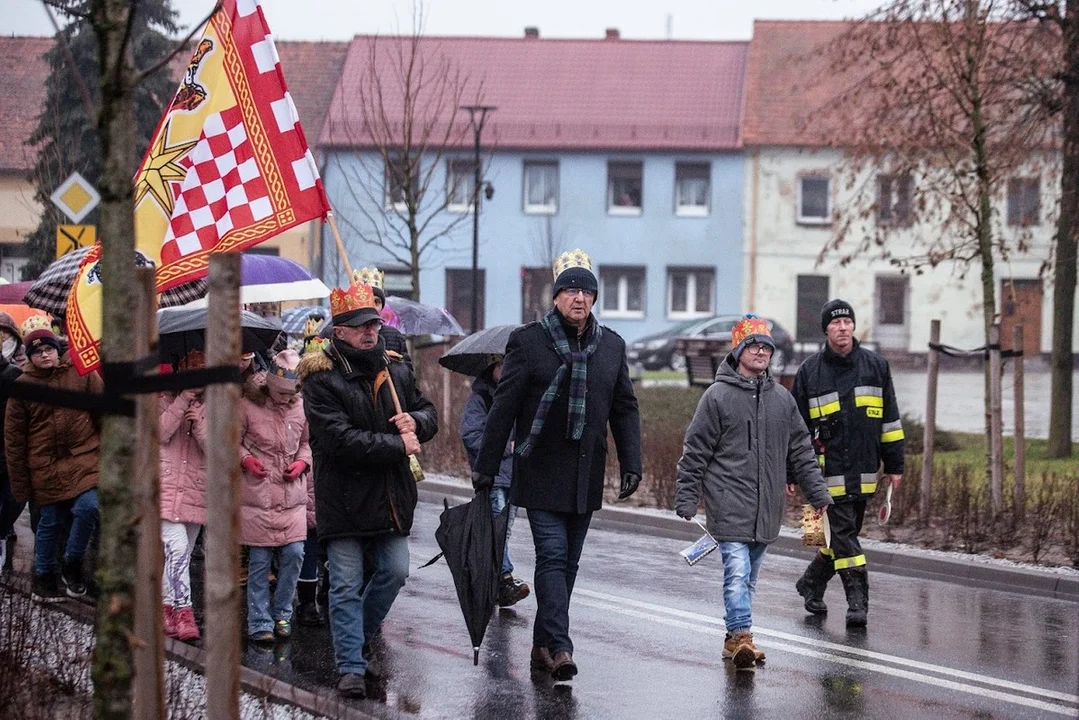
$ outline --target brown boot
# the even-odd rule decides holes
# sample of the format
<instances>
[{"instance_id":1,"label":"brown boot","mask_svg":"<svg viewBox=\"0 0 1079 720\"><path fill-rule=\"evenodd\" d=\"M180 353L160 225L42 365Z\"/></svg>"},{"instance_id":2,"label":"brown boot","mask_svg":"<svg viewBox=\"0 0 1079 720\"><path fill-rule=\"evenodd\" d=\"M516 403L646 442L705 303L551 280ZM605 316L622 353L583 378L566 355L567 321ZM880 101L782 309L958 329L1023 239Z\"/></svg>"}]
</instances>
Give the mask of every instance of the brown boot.
<instances>
[{"instance_id":1,"label":"brown boot","mask_svg":"<svg viewBox=\"0 0 1079 720\"><path fill-rule=\"evenodd\" d=\"M752 633L743 631L735 633L731 639L734 646L734 650L731 656L732 662L737 669L752 669L757 661L759 651L754 644Z\"/></svg>"},{"instance_id":2,"label":"brown boot","mask_svg":"<svg viewBox=\"0 0 1079 720\"><path fill-rule=\"evenodd\" d=\"M725 638L723 649L721 655L723 659L731 659L734 655L738 647L738 644L733 636L728 633ZM756 658L756 662L762 662L766 659L766 655L764 651L754 645Z\"/></svg>"},{"instance_id":3,"label":"brown boot","mask_svg":"<svg viewBox=\"0 0 1079 720\"><path fill-rule=\"evenodd\" d=\"M530 666L533 671L549 674L554 668L554 662L549 650L545 647L534 645L532 649L531 656Z\"/></svg>"},{"instance_id":4,"label":"brown boot","mask_svg":"<svg viewBox=\"0 0 1079 720\"><path fill-rule=\"evenodd\" d=\"M573 660L572 656L569 652L564 651L556 653L553 657L553 661L554 665L551 674L552 678L557 681L563 681L572 679L577 673L578 669Z\"/></svg>"}]
</instances>

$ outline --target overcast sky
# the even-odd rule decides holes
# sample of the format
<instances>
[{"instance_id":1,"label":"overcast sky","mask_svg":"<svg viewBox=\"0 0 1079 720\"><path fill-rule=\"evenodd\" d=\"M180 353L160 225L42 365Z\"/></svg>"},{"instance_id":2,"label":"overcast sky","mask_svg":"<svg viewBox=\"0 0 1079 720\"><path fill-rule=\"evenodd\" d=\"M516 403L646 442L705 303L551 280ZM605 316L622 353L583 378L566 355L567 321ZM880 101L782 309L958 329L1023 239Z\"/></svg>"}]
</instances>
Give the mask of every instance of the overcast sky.
<instances>
[{"instance_id":1,"label":"overcast sky","mask_svg":"<svg viewBox=\"0 0 1079 720\"><path fill-rule=\"evenodd\" d=\"M602 37L606 27L618 28L625 39L662 39L668 37L668 21L673 39L749 39L754 19L837 19L860 16L882 4L881 0L441 0L427 0L426 35L518 36L526 26L538 26L542 37ZM281 39L314 40L322 39L343 40L356 34L409 32L412 0L261 0L272 34ZM45 35L53 32L40 0L0 0L5 12L0 13L0 35ZM180 23L188 28L199 21L213 8L214 0L172 0L172 5L179 13Z\"/></svg>"}]
</instances>

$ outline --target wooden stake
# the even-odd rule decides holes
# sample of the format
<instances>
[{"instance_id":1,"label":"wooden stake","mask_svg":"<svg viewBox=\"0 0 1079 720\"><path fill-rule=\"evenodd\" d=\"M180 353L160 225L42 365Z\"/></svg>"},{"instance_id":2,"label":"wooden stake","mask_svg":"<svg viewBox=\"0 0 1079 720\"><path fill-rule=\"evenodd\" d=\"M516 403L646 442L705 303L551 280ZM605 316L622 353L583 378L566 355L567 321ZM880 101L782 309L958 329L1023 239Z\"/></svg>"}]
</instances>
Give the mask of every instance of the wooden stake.
<instances>
[{"instance_id":1,"label":"wooden stake","mask_svg":"<svg viewBox=\"0 0 1079 720\"><path fill-rule=\"evenodd\" d=\"M352 269L346 253L344 245L332 213L328 213L327 218L334 236L341 260L346 270L347 280L345 284L346 288L352 281Z\"/></svg>"},{"instance_id":2,"label":"wooden stake","mask_svg":"<svg viewBox=\"0 0 1079 720\"><path fill-rule=\"evenodd\" d=\"M935 434L935 423L939 369L939 352L936 348L940 341L940 320L934 318L931 322L930 333L930 347L927 357L927 383L926 406L923 441L923 461L919 513L922 524L928 524L930 516Z\"/></svg>"},{"instance_id":3,"label":"wooden stake","mask_svg":"<svg viewBox=\"0 0 1079 720\"><path fill-rule=\"evenodd\" d=\"M1025 415L1024 358L1021 354L1013 357L1014 387L1014 446L1015 450L1014 461L1014 479L1013 496L1016 516L1021 522L1025 515ZM1020 353L1024 348L1023 325L1018 323L1013 329L1013 349Z\"/></svg>"},{"instance_id":4,"label":"wooden stake","mask_svg":"<svg viewBox=\"0 0 1079 720\"><path fill-rule=\"evenodd\" d=\"M207 717L211 720L239 720L241 595L238 584L240 561L238 537L239 523L239 427L238 408L241 387L235 384L214 384L206 389L207 435L213 440L207 443L206 516L207 525L205 597L206 608L205 646L207 651L206 696ZM213 255L210 260L208 326L206 333L207 364L211 367L236 365L241 351L239 312L240 255L224 253Z\"/></svg>"},{"instance_id":5,"label":"wooden stake","mask_svg":"<svg viewBox=\"0 0 1079 720\"><path fill-rule=\"evenodd\" d=\"M989 350L990 376L990 479L991 507L994 518L998 517L1003 509L1003 466L1002 443L1002 377L1000 342L1000 324L995 323L990 327Z\"/></svg>"},{"instance_id":6,"label":"wooden stake","mask_svg":"<svg viewBox=\"0 0 1079 720\"><path fill-rule=\"evenodd\" d=\"M132 643L134 668L133 691L133 717L147 720L166 717L163 668L164 654L162 592L163 551L160 528L159 441L160 404L157 393L143 393L136 398L135 451L134 466L139 469L134 478L134 498L139 516L136 561L134 635L140 642ZM136 300L134 311L135 330L133 343L136 358L142 358L156 350L158 338L156 319L157 301L154 268L135 268Z\"/></svg>"}]
</instances>

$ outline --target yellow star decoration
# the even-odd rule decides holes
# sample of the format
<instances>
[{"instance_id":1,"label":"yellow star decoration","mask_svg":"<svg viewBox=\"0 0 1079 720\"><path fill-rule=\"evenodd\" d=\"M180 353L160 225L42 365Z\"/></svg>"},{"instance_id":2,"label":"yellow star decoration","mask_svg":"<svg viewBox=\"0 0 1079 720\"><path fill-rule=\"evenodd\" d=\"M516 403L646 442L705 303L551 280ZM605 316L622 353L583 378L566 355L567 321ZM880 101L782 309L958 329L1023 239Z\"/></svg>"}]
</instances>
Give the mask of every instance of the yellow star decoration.
<instances>
[{"instance_id":1,"label":"yellow star decoration","mask_svg":"<svg viewBox=\"0 0 1079 720\"><path fill-rule=\"evenodd\" d=\"M180 182L185 178L187 170L177 162L197 144L197 140L166 147L170 121L163 127L156 140L148 162L141 172L136 183L135 205L138 206L147 193L151 193L165 212L166 216L171 218L174 205L172 193L169 186L169 182Z\"/></svg>"}]
</instances>

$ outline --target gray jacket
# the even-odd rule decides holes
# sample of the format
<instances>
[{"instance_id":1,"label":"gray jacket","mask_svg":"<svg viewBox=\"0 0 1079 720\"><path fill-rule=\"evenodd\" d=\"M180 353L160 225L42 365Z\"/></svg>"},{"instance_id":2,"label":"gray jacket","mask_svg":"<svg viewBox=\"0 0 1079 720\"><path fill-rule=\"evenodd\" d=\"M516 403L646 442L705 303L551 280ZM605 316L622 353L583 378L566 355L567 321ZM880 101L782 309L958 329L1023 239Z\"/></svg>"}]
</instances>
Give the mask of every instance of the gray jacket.
<instances>
[{"instance_id":1,"label":"gray jacket","mask_svg":"<svg viewBox=\"0 0 1079 720\"><path fill-rule=\"evenodd\" d=\"M788 481L798 483L808 501L818 508L832 503L811 445L810 437L793 398L786 389L774 382L770 372L757 379L746 378L738 373L729 354L717 372L715 382L705 392L687 429L682 456L678 462L675 510L680 517L693 517L703 491L708 530L718 541L771 543L778 537L785 501L785 487Z\"/></svg>"}]
</instances>

